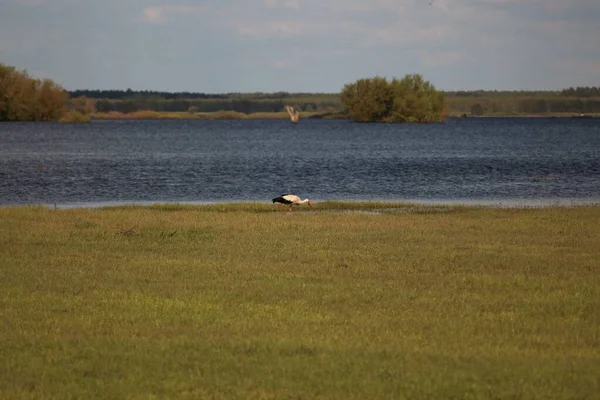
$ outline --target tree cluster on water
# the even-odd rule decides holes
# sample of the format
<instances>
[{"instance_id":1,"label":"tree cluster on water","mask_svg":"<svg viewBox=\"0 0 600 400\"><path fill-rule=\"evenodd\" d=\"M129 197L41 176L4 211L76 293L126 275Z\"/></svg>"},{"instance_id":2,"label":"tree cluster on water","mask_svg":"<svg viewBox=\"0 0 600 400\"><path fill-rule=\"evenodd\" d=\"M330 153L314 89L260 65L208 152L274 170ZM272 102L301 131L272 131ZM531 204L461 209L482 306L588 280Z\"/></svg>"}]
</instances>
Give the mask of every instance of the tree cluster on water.
<instances>
[{"instance_id":1,"label":"tree cluster on water","mask_svg":"<svg viewBox=\"0 0 600 400\"><path fill-rule=\"evenodd\" d=\"M358 122L435 122L444 120L445 98L443 93L436 90L430 82L424 80L420 74L409 74L401 79L394 78L390 81L381 77L360 79L356 82L345 85L341 93L341 101L347 112L349 119Z\"/></svg>"}]
</instances>

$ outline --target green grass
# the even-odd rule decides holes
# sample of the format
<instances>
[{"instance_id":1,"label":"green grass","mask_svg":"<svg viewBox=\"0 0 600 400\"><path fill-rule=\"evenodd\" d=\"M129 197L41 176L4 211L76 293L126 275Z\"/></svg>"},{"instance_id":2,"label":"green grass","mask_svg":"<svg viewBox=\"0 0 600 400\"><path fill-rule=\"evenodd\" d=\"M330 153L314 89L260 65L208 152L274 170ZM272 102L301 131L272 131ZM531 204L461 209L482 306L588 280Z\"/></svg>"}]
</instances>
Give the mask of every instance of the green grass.
<instances>
[{"instance_id":1,"label":"green grass","mask_svg":"<svg viewBox=\"0 0 600 400\"><path fill-rule=\"evenodd\" d=\"M477 399L594 399L600 391L600 207L509 209L331 202L314 204L313 212L303 209L284 215L274 206L254 203L202 206L168 205L62 210L26 207L0 208L0 398L131 398L314 399L318 398Z\"/></svg>"}]
</instances>

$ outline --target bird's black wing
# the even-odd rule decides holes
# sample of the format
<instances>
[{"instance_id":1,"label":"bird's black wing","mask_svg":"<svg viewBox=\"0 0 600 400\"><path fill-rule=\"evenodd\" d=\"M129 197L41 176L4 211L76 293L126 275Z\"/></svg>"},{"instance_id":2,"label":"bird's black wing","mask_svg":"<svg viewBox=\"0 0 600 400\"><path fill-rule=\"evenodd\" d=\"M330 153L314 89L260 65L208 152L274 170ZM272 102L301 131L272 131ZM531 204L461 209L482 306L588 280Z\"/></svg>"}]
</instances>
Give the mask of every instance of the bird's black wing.
<instances>
[{"instance_id":1,"label":"bird's black wing","mask_svg":"<svg viewBox=\"0 0 600 400\"><path fill-rule=\"evenodd\" d=\"M289 195L287 194L282 194L282 195L276 198L272 199L272 202L275 203L277 203L275 202L285 204L288 205L293 203L283 197Z\"/></svg>"}]
</instances>

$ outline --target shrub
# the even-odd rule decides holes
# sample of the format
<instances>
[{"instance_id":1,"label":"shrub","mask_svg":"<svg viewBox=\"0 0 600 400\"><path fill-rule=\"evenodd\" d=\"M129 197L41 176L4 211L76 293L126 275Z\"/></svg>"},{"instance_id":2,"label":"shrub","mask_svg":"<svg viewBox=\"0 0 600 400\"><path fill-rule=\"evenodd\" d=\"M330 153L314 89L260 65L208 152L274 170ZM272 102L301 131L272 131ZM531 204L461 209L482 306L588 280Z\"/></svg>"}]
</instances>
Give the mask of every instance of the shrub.
<instances>
[{"instance_id":1,"label":"shrub","mask_svg":"<svg viewBox=\"0 0 600 400\"><path fill-rule=\"evenodd\" d=\"M77 111L70 111L61 117L59 121L65 123L89 123L91 120L90 115Z\"/></svg>"}]
</instances>

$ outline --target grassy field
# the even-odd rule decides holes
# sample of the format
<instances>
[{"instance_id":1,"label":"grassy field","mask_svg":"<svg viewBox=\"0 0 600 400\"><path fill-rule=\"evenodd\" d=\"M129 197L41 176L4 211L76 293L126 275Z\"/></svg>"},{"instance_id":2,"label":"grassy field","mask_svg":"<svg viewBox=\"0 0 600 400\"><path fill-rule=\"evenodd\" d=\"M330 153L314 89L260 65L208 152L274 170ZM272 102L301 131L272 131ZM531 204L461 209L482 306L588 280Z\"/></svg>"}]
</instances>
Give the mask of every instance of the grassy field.
<instances>
[{"instance_id":1,"label":"grassy field","mask_svg":"<svg viewBox=\"0 0 600 400\"><path fill-rule=\"evenodd\" d=\"M67 398L360 399L597 399L600 389L600 207L529 209L503 209L367 203L315 203L312 212L302 209L285 215L270 205L249 203L232 205L128 207L62 210L22 207L0 209L0 398Z\"/></svg>"}]
</instances>

